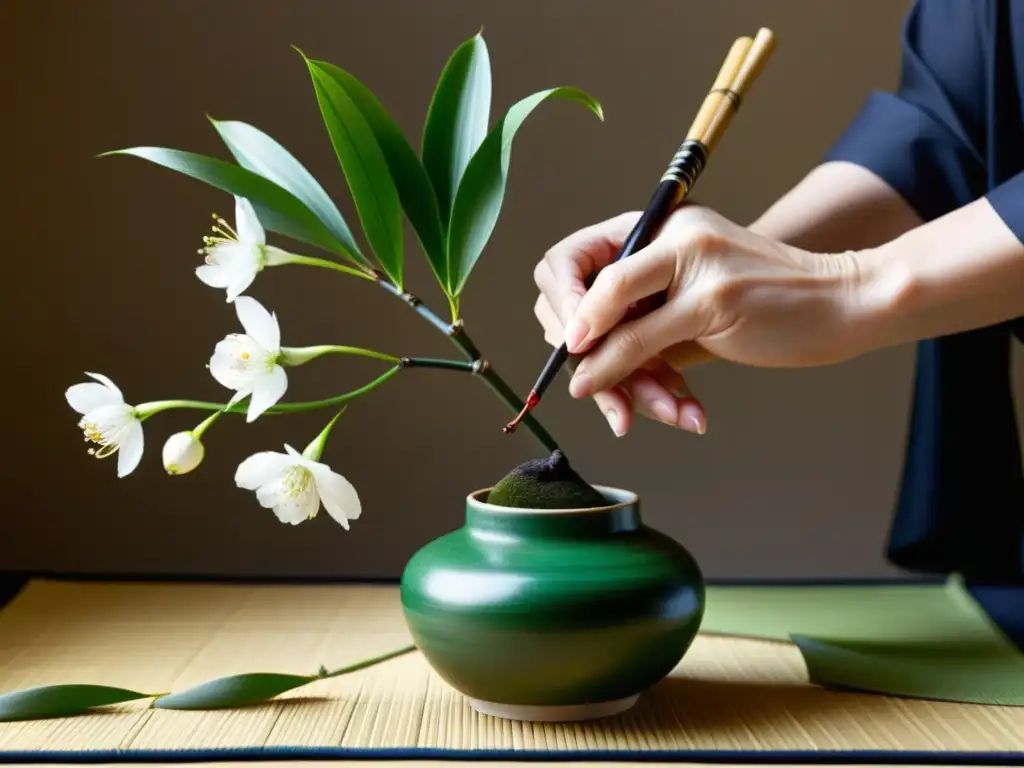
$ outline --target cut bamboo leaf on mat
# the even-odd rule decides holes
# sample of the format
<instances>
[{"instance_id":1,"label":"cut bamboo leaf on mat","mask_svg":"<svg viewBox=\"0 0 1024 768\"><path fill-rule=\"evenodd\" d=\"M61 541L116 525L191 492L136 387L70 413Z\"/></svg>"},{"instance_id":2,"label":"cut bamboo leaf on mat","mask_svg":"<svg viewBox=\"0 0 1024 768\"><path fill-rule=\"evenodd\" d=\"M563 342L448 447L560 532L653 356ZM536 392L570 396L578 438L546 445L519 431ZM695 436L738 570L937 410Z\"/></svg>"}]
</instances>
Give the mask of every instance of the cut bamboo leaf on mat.
<instances>
[{"instance_id":1,"label":"cut bamboo leaf on mat","mask_svg":"<svg viewBox=\"0 0 1024 768\"><path fill-rule=\"evenodd\" d=\"M818 685L908 697L1003 706L1024 706L1024 659L1012 649L1004 649L989 643L961 643L945 641L941 638L887 642L817 638L794 634L792 639L800 649L811 681Z\"/></svg>"},{"instance_id":2,"label":"cut bamboo leaf on mat","mask_svg":"<svg viewBox=\"0 0 1024 768\"><path fill-rule=\"evenodd\" d=\"M154 703L154 708L163 709L198 710L217 709L249 705L266 701L288 691L308 684L318 679L318 676L308 676L273 673L250 673L234 675L206 682L180 692L174 693L158 698Z\"/></svg>"},{"instance_id":3,"label":"cut bamboo leaf on mat","mask_svg":"<svg viewBox=\"0 0 1024 768\"><path fill-rule=\"evenodd\" d=\"M7 722L71 716L87 713L96 707L153 697L153 709L210 710L244 706L268 701L283 693L322 679L337 677L361 670L416 650L415 645L407 645L330 671L322 666L316 675L300 675L280 673L243 673L210 680L179 692L159 694L143 693L127 689L100 685L74 684L45 686L0 694L0 722Z\"/></svg>"},{"instance_id":4,"label":"cut bamboo leaf on mat","mask_svg":"<svg viewBox=\"0 0 1024 768\"><path fill-rule=\"evenodd\" d=\"M701 631L794 642L800 650L812 681L816 684L889 695L986 704L1024 705L1024 655L1002 634L964 588L961 578L953 576L944 584L925 585L737 587L709 586L707 608Z\"/></svg>"},{"instance_id":5,"label":"cut bamboo leaf on mat","mask_svg":"<svg viewBox=\"0 0 1024 768\"><path fill-rule=\"evenodd\" d=\"M35 687L0 695L0 722L10 722L72 716L87 713L94 708L143 699L151 698L155 695L111 686L82 684L66 684Z\"/></svg>"}]
</instances>

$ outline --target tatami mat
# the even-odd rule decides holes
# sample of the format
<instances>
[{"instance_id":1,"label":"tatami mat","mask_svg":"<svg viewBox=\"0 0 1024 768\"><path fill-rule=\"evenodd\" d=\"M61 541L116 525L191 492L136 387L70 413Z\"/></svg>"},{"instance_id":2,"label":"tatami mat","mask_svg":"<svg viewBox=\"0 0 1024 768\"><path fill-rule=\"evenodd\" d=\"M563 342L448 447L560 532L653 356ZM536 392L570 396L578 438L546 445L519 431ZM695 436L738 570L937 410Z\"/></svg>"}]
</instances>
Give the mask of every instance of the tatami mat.
<instances>
[{"instance_id":1,"label":"tatami mat","mask_svg":"<svg viewBox=\"0 0 1024 768\"><path fill-rule=\"evenodd\" d=\"M780 752L938 752L1010 753L1024 749L1024 708L956 704L831 691L810 685L799 650L787 642L701 635L674 674L643 696L635 709L618 718L579 724L536 724L502 721L473 712L463 698L438 679L416 652L346 676L318 681L267 704L226 711L190 712L148 709L148 701L111 707L109 712L56 720L0 724L0 753L37 750L142 750L196 750L273 747L408 750L490 750L616 753L673 751ZM263 671L309 674L320 667L335 668L409 643L394 586L266 586L179 584L117 584L35 581L0 613L0 692L59 682L98 683L154 692L174 691L230 673Z\"/></svg>"}]
</instances>

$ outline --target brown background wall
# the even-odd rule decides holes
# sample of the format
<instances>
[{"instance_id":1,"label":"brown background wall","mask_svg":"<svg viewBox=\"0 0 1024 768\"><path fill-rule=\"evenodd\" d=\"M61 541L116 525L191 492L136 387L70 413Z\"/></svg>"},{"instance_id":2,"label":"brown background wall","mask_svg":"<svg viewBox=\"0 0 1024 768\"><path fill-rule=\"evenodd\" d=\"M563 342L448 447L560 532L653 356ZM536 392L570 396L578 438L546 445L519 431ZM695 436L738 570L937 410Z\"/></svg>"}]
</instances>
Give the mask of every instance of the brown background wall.
<instances>
[{"instance_id":1,"label":"brown background wall","mask_svg":"<svg viewBox=\"0 0 1024 768\"><path fill-rule=\"evenodd\" d=\"M889 0L795 0L490 2L386 0L146 0L0 2L0 55L4 85L4 327L7 331L5 504L0 519L0 566L62 570L396 575L416 547L459 524L464 493L492 482L536 451L527 433L508 440L499 431L508 415L480 383L442 372L411 372L348 410L326 455L362 492L366 513L348 534L324 516L298 528L284 527L231 482L237 461L254 451L306 444L326 414L259 420L225 419L207 436L208 458L199 471L181 478L164 477L158 455L165 436L198 421L190 411L148 421L146 455L138 472L118 482L113 463L89 460L62 391L90 369L108 373L134 402L172 397L222 398L223 392L203 368L216 341L237 327L232 308L191 274L211 210L231 215L230 197L135 159L93 157L108 149L148 143L228 156L203 115L246 120L275 136L311 168L357 226L303 66L291 45L347 68L374 89L406 132L417 139L435 79L451 50L483 24L492 56L495 113L528 93L560 83L583 87L604 102L604 126L576 106L552 102L539 110L516 139L506 208L464 302L464 314L484 354L525 394L548 353L533 318L532 265L549 245L580 226L642 204L699 104L732 38L768 24L780 38L777 53L701 180L696 197L747 223L814 164L872 88L891 88L898 74L898 35L906 3ZM648 521L685 542L712 576L865 575L889 574L882 552L900 469L913 359L908 347L828 369L794 372L708 367L691 378L710 410L710 430L702 439L647 422L617 442L591 404L572 402L560 385L540 413L589 480L638 489ZM252 293L280 314L286 344L347 343L403 354L448 355L448 343L405 309L366 284L292 268L261 277ZM380 368L364 361L334 359L294 371L289 398L324 397L365 381ZM443 310L420 253L410 244L410 285Z\"/></svg>"}]
</instances>

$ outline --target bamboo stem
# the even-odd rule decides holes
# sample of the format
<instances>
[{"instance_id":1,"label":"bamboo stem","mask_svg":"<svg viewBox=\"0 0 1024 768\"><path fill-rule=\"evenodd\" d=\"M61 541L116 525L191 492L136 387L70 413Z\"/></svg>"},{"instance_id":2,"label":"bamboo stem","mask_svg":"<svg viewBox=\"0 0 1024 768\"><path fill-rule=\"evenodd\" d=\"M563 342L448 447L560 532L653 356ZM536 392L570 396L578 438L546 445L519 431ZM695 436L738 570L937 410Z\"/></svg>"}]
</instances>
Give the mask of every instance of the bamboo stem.
<instances>
[{"instance_id":1,"label":"bamboo stem","mask_svg":"<svg viewBox=\"0 0 1024 768\"><path fill-rule=\"evenodd\" d=\"M444 333L462 352L469 361L480 368L476 373L513 413L519 412L525 405L515 392L482 355L479 349L468 335L461 320L448 324L427 307L419 297L401 290L383 275L378 273L375 280L381 288L402 301L433 326ZM533 416L528 416L522 421L525 426L546 451L552 452L559 449L558 444L547 430Z\"/></svg>"}]
</instances>

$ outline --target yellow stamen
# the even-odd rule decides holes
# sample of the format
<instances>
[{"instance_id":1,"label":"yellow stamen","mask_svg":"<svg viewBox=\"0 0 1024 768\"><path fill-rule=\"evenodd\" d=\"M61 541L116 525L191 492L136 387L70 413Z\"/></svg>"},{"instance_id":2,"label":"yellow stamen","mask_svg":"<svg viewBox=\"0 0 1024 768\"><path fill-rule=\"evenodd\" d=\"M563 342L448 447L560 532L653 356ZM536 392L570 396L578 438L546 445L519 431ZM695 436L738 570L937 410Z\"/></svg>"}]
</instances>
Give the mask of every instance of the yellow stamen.
<instances>
[{"instance_id":1,"label":"yellow stamen","mask_svg":"<svg viewBox=\"0 0 1024 768\"><path fill-rule=\"evenodd\" d=\"M229 232L236 239L238 238L237 234L233 228L222 217L216 216L215 219L218 224Z\"/></svg>"},{"instance_id":2,"label":"yellow stamen","mask_svg":"<svg viewBox=\"0 0 1024 768\"><path fill-rule=\"evenodd\" d=\"M114 433L108 436L104 435L97 425L87 421L83 418L78 425L83 431L85 441L100 445L99 449L89 448L88 454L98 459L106 458L116 452L120 446L120 439L124 432L128 429L130 422L125 423Z\"/></svg>"}]
</instances>

